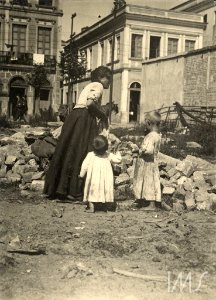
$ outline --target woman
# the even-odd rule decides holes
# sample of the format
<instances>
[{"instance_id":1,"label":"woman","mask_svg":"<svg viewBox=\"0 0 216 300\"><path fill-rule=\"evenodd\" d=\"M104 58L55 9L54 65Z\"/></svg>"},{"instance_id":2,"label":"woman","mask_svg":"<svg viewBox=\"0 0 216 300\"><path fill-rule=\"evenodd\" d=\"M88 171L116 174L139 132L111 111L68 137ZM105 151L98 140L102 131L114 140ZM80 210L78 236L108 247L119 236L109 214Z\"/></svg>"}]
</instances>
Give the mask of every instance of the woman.
<instances>
[{"instance_id":1,"label":"woman","mask_svg":"<svg viewBox=\"0 0 216 300\"><path fill-rule=\"evenodd\" d=\"M97 118L101 120L106 128L108 127L108 120L104 113L100 109L101 98L103 93L103 89L108 89L110 84L112 73L107 67L101 66L91 72L91 83L86 86L81 93L77 102L72 112L68 115L62 128L61 134L55 152L51 161L49 169L46 175L44 191L48 196L53 197L57 195L62 197L75 198L79 196L79 182L78 177L81 167L83 161L89 151L92 151L92 145L93 139L97 136L98 132Z\"/></svg>"}]
</instances>

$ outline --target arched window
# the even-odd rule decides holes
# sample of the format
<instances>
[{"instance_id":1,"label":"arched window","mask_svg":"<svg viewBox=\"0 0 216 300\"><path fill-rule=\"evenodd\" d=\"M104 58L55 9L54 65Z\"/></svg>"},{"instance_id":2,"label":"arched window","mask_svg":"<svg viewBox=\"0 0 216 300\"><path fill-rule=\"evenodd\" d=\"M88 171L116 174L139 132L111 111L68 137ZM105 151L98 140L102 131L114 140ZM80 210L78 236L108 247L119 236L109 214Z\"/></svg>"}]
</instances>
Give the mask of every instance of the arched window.
<instances>
[{"instance_id":1,"label":"arched window","mask_svg":"<svg viewBox=\"0 0 216 300\"><path fill-rule=\"evenodd\" d=\"M136 82L134 82L130 85L130 89L135 90L140 90L141 88L141 87L140 83Z\"/></svg>"}]
</instances>

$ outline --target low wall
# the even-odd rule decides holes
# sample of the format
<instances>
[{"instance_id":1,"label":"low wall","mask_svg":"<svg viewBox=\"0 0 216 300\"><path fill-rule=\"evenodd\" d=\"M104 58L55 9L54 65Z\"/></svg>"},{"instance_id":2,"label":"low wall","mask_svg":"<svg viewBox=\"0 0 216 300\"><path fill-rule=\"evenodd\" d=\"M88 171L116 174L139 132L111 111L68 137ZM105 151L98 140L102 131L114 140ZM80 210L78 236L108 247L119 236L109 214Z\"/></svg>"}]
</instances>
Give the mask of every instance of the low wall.
<instances>
[{"instance_id":1,"label":"low wall","mask_svg":"<svg viewBox=\"0 0 216 300\"><path fill-rule=\"evenodd\" d=\"M143 90L142 88L141 109L142 115L145 112L159 108L163 106L169 106L173 104L173 102L177 101L182 104L190 106L216 106L216 46L211 46L179 55L155 59L150 61L143 62L142 73L142 82Z\"/></svg>"}]
</instances>

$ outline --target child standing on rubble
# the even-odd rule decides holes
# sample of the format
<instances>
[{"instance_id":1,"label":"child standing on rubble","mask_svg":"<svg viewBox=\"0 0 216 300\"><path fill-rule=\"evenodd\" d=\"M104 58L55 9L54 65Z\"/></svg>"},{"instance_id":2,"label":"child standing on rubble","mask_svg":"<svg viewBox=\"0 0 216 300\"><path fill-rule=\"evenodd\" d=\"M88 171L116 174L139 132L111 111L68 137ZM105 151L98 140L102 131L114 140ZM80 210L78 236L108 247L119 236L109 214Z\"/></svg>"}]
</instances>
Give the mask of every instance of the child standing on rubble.
<instances>
[{"instance_id":1,"label":"child standing on rubble","mask_svg":"<svg viewBox=\"0 0 216 300\"><path fill-rule=\"evenodd\" d=\"M161 138L159 131L160 128L161 116L158 112L152 112L147 115L145 120L147 129L149 133L145 137L141 146L139 153L139 157L137 160L135 168L133 185L133 189L136 199L138 200L145 199L150 204L142 209L146 210L155 210L156 206L156 202L161 202L161 196L160 177L158 165L157 160L158 153L160 148Z\"/></svg>"},{"instance_id":2,"label":"child standing on rubble","mask_svg":"<svg viewBox=\"0 0 216 300\"><path fill-rule=\"evenodd\" d=\"M114 178L111 163L121 163L121 156L120 152L116 152L116 154L110 153L108 151L108 141L106 137L102 135L98 135L93 141L93 151L88 153L82 165L79 177L80 185L82 185L85 176L86 176L84 192L84 196L83 200L88 203L89 208L89 212L95 212L95 203L110 203L114 202Z\"/></svg>"}]
</instances>

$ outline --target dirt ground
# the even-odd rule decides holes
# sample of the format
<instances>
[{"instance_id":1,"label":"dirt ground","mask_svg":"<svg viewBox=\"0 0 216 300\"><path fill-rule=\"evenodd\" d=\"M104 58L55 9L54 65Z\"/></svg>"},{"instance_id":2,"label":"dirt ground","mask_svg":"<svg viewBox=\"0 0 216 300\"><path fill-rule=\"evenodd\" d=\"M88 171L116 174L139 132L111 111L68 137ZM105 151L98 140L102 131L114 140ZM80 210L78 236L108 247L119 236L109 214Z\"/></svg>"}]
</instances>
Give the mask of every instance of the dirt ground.
<instances>
[{"instance_id":1,"label":"dirt ground","mask_svg":"<svg viewBox=\"0 0 216 300\"><path fill-rule=\"evenodd\" d=\"M47 299L59 300L70 299L124 299L129 300L154 299L216 299L216 242L215 238L216 228L216 215L212 212L187 212L180 214L161 211L151 212L129 209L126 202L119 204L117 212L107 212L99 211L94 214L86 213L84 205L79 204L63 203L48 200L39 195L35 195L30 199L22 198L18 189L12 188L1 188L0 211L0 299ZM8 243L18 236L21 244L18 248L27 249L45 249L45 255L31 255L8 252ZM115 268L135 274L147 275L151 278L138 278L119 274L114 272Z\"/></svg>"}]
</instances>

